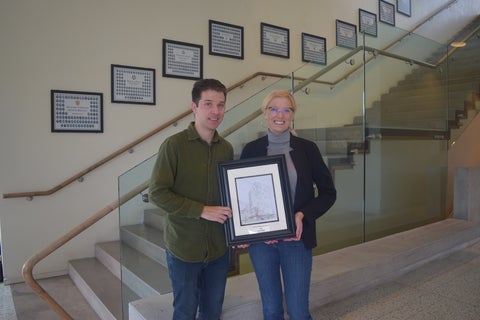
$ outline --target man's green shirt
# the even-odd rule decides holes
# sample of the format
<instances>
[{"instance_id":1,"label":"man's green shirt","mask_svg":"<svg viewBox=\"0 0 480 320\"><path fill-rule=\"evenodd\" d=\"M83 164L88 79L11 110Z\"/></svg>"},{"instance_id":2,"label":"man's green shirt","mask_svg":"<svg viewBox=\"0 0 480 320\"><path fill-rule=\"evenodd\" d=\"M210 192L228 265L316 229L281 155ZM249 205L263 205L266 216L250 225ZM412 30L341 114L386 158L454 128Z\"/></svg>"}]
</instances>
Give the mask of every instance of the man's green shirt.
<instances>
[{"instance_id":1,"label":"man's green shirt","mask_svg":"<svg viewBox=\"0 0 480 320\"><path fill-rule=\"evenodd\" d=\"M167 249L176 257L187 262L204 262L214 260L222 256L227 250L223 224L206 220L200 217L204 205L213 206L221 205L217 173L217 162L233 160L233 147L216 132L210 145L199 137L192 121L188 128L166 139L159 148L157 159L152 172L149 190L150 200L167 213L164 230Z\"/></svg>"}]
</instances>

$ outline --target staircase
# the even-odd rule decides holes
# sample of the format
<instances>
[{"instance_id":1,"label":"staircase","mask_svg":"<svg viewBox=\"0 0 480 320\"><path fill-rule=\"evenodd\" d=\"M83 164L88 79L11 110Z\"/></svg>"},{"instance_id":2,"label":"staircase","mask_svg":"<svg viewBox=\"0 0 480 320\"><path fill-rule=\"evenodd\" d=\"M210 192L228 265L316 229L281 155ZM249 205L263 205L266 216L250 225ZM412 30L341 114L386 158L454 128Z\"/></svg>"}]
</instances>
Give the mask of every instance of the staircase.
<instances>
[{"instance_id":1,"label":"staircase","mask_svg":"<svg viewBox=\"0 0 480 320\"><path fill-rule=\"evenodd\" d=\"M296 129L298 135L317 142L322 154L328 158L328 165L331 170L349 168L353 166L353 154L368 152L368 139L388 138L405 139L413 138L450 140L454 141L473 118L480 110L480 36L475 36L469 40L467 46L456 51L454 55L448 60L448 79L445 75L447 70L423 68L416 68L387 93L384 94L367 109L365 117L367 144L363 146L363 116L358 116L354 118L351 124L339 127L312 129ZM457 35L459 37L470 32L480 24L480 16ZM437 52L430 60L437 61L445 52Z\"/></svg>"},{"instance_id":2,"label":"staircase","mask_svg":"<svg viewBox=\"0 0 480 320\"><path fill-rule=\"evenodd\" d=\"M121 226L120 235L121 241L98 243L95 249L95 257L72 260L69 264L69 274L75 284L101 319L128 319L128 310L122 308L127 308L129 302L144 298L171 292L170 282L167 271L163 236L163 218L161 212L155 209L147 209L144 214L144 224Z\"/></svg>"}]
</instances>

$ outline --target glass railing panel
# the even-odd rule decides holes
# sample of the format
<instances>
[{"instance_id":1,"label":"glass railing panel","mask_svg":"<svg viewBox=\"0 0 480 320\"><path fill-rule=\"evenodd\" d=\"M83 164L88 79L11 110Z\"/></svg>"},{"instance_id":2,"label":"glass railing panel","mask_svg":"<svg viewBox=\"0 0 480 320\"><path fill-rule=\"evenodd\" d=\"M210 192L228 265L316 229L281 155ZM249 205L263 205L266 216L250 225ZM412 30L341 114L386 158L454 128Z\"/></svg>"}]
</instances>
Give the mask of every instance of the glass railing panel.
<instances>
[{"instance_id":1,"label":"glass railing panel","mask_svg":"<svg viewBox=\"0 0 480 320\"><path fill-rule=\"evenodd\" d=\"M480 47L480 38L475 35L465 41L465 47L455 48L450 48L452 52L448 62L448 95L449 117L451 126L450 135L451 143L454 143L461 135L470 122L476 116L480 109L480 61L479 57ZM472 31L478 30L478 26Z\"/></svg>"},{"instance_id":2,"label":"glass railing panel","mask_svg":"<svg viewBox=\"0 0 480 320\"><path fill-rule=\"evenodd\" d=\"M432 62L446 53L447 46L414 34L409 34L393 46L385 50L373 47L377 42L376 38L367 35L361 36L367 50L365 57L366 121L369 127L400 129L413 129L429 131L439 131L441 135L445 134L447 123L446 119L447 109L447 73L443 65L438 65ZM397 32L397 28L391 27L384 30L393 29Z\"/></svg>"},{"instance_id":3,"label":"glass railing panel","mask_svg":"<svg viewBox=\"0 0 480 320\"><path fill-rule=\"evenodd\" d=\"M440 57L446 54L446 48L445 44L441 44L430 39L426 38L414 33L408 33L407 35L401 38L401 40L395 43L391 46L386 49L386 51L415 60L422 61L431 64L435 65ZM369 38L366 45L372 41ZM382 49L381 47L376 49Z\"/></svg>"},{"instance_id":4,"label":"glass railing panel","mask_svg":"<svg viewBox=\"0 0 480 320\"><path fill-rule=\"evenodd\" d=\"M286 79L291 76L289 74L271 73L265 72L261 69L259 72L252 76L245 82L240 85L236 86L230 90L227 94L227 113L234 109L238 106L244 101L255 95L263 89L274 85L278 82ZM230 117L225 117L224 120L228 122ZM227 127L224 123L222 127ZM224 85L228 87L228 83Z\"/></svg>"},{"instance_id":5,"label":"glass railing panel","mask_svg":"<svg viewBox=\"0 0 480 320\"><path fill-rule=\"evenodd\" d=\"M128 195L132 190L148 181L156 158L156 156L152 156L139 164L133 167L118 177L118 189L119 199L120 199ZM119 211L120 226L143 223L143 213L144 209L152 206L142 200L142 193L146 194L147 190L143 189L141 193L124 203L121 203L119 207ZM148 198L144 199L148 201Z\"/></svg>"},{"instance_id":6,"label":"glass railing panel","mask_svg":"<svg viewBox=\"0 0 480 320\"><path fill-rule=\"evenodd\" d=\"M382 137L383 138L369 140L368 151L365 155L365 240L371 240L444 219L445 215L445 206L447 162L447 148L445 140L425 139L394 138Z\"/></svg>"},{"instance_id":7,"label":"glass railing panel","mask_svg":"<svg viewBox=\"0 0 480 320\"><path fill-rule=\"evenodd\" d=\"M315 67L315 64L307 64L294 71L296 82L296 86L309 82L309 80L315 79L315 83L326 85L332 87L336 85L347 77L348 77L361 67L362 63L362 54L359 48L354 50L343 48L335 48L328 51L327 56L330 57L326 66Z\"/></svg>"},{"instance_id":8,"label":"glass railing panel","mask_svg":"<svg viewBox=\"0 0 480 320\"><path fill-rule=\"evenodd\" d=\"M308 79L317 73L327 68L331 68L334 63L338 62L338 60L342 60L342 57L348 56L352 51L352 50L345 48L340 47L336 47L331 49L326 52L326 63L325 65L317 63L305 63L305 64L292 72L295 74L295 78L299 83L304 79ZM335 67L337 70L337 74L342 74L342 67L344 67L344 71L349 72L350 68L341 64Z\"/></svg>"},{"instance_id":9,"label":"glass railing panel","mask_svg":"<svg viewBox=\"0 0 480 320\"><path fill-rule=\"evenodd\" d=\"M409 33L409 32L400 28L392 26L382 22L377 23L377 37L366 35L368 42L363 42L363 34L359 34L359 44L363 45L365 43L365 45L373 47L377 49L387 50L390 47L396 42L403 38L403 37Z\"/></svg>"},{"instance_id":10,"label":"glass railing panel","mask_svg":"<svg viewBox=\"0 0 480 320\"><path fill-rule=\"evenodd\" d=\"M337 201L331 209L317 221L317 230L318 246L314 250L315 255L362 242L364 221L363 214L363 183L364 179L362 149L363 134L362 125L362 94L363 90L362 71L363 53L340 48L337 60L330 60L330 64L338 64L333 68L294 94L299 107L295 120L295 128L299 135L316 142L326 162L331 170L338 195Z\"/></svg>"},{"instance_id":11,"label":"glass railing panel","mask_svg":"<svg viewBox=\"0 0 480 320\"><path fill-rule=\"evenodd\" d=\"M395 55L385 55L380 52L366 52L367 62L365 66L365 125L367 141L364 156L365 184L365 240L370 240L440 220L445 217L445 207L448 133L447 126L447 74L442 66L432 67L421 63L425 57L444 54L446 48L410 34L397 45L387 51ZM370 47L371 38L365 36L366 47ZM420 62L407 63L409 58Z\"/></svg>"},{"instance_id":12,"label":"glass railing panel","mask_svg":"<svg viewBox=\"0 0 480 320\"><path fill-rule=\"evenodd\" d=\"M120 240L118 249L120 253L120 271L122 295L123 319L128 319L128 303L143 298L168 293L171 289L165 257L165 249L163 243L163 218L165 213L148 200L148 184L157 155L155 154L122 174L118 179L118 184ZM164 138L185 129L194 117L189 115L166 129L160 136Z\"/></svg>"},{"instance_id":13,"label":"glass railing panel","mask_svg":"<svg viewBox=\"0 0 480 320\"><path fill-rule=\"evenodd\" d=\"M123 174L118 179L118 191L120 203L119 210L120 232L120 262L123 319L128 319L128 303L143 298L161 293L170 290L170 284L166 275L166 266L161 271L161 267L152 268L148 266L162 263L161 249L149 256L158 257L157 261L147 257L146 250L156 250L154 249L147 249L146 240L141 238L148 235L155 240L163 236L160 229L155 229L152 222L148 228L146 220L156 221L150 216L160 214L155 206L148 202L148 183L156 156L152 156ZM156 278L165 280L163 281L153 280Z\"/></svg>"},{"instance_id":14,"label":"glass railing panel","mask_svg":"<svg viewBox=\"0 0 480 320\"><path fill-rule=\"evenodd\" d=\"M330 62L339 64L296 92L295 96L298 106L298 110L295 116L295 130L299 136L315 142L319 148L326 163L331 171L337 191L337 201L327 213L317 220L317 232L318 246L312 251L315 255L363 242L363 188L364 174L362 160L363 123L361 119L363 88L362 73L354 71L362 66L362 51L356 53L351 50L341 49L340 60ZM345 55L351 55L347 58L352 61L344 60ZM300 73L296 70L295 77ZM343 76L350 73L348 77Z\"/></svg>"},{"instance_id":15,"label":"glass railing panel","mask_svg":"<svg viewBox=\"0 0 480 320\"><path fill-rule=\"evenodd\" d=\"M435 10L435 13L429 16L429 19L420 25L414 30L415 34L422 36L427 39L431 39L439 43L449 44L453 39L457 39L458 35L463 33L467 28L465 28L466 24L471 23L468 21L472 18L471 22L478 21L478 13L471 3L476 2L469 0L456 0L454 1L444 1L443 5L432 2L432 10ZM442 8L445 10L436 10Z\"/></svg>"}]
</instances>

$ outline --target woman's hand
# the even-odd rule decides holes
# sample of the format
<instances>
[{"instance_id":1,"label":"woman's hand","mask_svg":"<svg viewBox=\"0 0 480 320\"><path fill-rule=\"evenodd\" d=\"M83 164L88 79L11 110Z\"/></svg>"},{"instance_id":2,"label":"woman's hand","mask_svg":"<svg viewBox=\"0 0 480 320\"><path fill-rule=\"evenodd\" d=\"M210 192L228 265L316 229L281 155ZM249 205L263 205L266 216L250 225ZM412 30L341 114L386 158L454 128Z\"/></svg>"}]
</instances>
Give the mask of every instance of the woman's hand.
<instances>
[{"instance_id":1,"label":"woman's hand","mask_svg":"<svg viewBox=\"0 0 480 320\"><path fill-rule=\"evenodd\" d=\"M304 216L303 212L300 211L295 213L296 234L296 236L292 238L285 239L284 241L298 241L302 238L301 237L303 230L303 220Z\"/></svg>"},{"instance_id":2,"label":"woman's hand","mask_svg":"<svg viewBox=\"0 0 480 320\"><path fill-rule=\"evenodd\" d=\"M234 249L238 249L236 248L240 249L244 249L249 247L249 244L241 244L237 245L233 245L232 248Z\"/></svg>"}]
</instances>

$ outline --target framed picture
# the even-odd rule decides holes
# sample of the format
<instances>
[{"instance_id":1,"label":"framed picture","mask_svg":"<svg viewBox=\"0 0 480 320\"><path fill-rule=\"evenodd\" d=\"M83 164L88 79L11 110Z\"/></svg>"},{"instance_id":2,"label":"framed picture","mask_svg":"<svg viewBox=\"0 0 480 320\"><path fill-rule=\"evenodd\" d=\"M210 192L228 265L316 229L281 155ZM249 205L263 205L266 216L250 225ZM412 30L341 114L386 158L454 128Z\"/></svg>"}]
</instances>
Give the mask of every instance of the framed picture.
<instances>
[{"instance_id":1,"label":"framed picture","mask_svg":"<svg viewBox=\"0 0 480 320\"><path fill-rule=\"evenodd\" d=\"M243 27L211 20L209 20L209 33L210 37L209 48L209 54L239 59L244 59L244 31Z\"/></svg>"},{"instance_id":2,"label":"framed picture","mask_svg":"<svg viewBox=\"0 0 480 320\"><path fill-rule=\"evenodd\" d=\"M356 25L345 22L337 19L336 22L336 44L337 46L351 49L355 49L357 46L357 32Z\"/></svg>"},{"instance_id":3,"label":"framed picture","mask_svg":"<svg viewBox=\"0 0 480 320\"><path fill-rule=\"evenodd\" d=\"M162 75L165 77L181 78L186 79L198 80L203 78L203 46L199 45L164 39L163 40L163 71Z\"/></svg>"},{"instance_id":4,"label":"framed picture","mask_svg":"<svg viewBox=\"0 0 480 320\"><path fill-rule=\"evenodd\" d=\"M379 20L382 22L395 26L395 6L392 4L388 2L381 0L379 0Z\"/></svg>"},{"instance_id":5,"label":"framed picture","mask_svg":"<svg viewBox=\"0 0 480 320\"><path fill-rule=\"evenodd\" d=\"M155 70L152 69L111 64L111 99L112 103L127 103L138 104L155 105Z\"/></svg>"},{"instance_id":6,"label":"framed picture","mask_svg":"<svg viewBox=\"0 0 480 320\"><path fill-rule=\"evenodd\" d=\"M225 226L228 245L244 244L262 241L295 237L295 231L286 164L284 155L269 156L218 163L219 182L222 204L231 208L233 217L226 222Z\"/></svg>"},{"instance_id":7,"label":"framed picture","mask_svg":"<svg viewBox=\"0 0 480 320\"><path fill-rule=\"evenodd\" d=\"M362 9L359 9L359 32L367 34L372 36L377 37L377 18L376 14L366 11Z\"/></svg>"},{"instance_id":8,"label":"framed picture","mask_svg":"<svg viewBox=\"0 0 480 320\"><path fill-rule=\"evenodd\" d=\"M51 132L103 132L103 93L73 91L51 90Z\"/></svg>"},{"instance_id":9,"label":"framed picture","mask_svg":"<svg viewBox=\"0 0 480 320\"><path fill-rule=\"evenodd\" d=\"M409 17L411 17L411 0L397 0L397 12L398 12Z\"/></svg>"},{"instance_id":10,"label":"framed picture","mask_svg":"<svg viewBox=\"0 0 480 320\"><path fill-rule=\"evenodd\" d=\"M289 29L284 28L264 23L261 23L261 53L266 55L270 55L285 58L289 58L290 54L289 45Z\"/></svg>"},{"instance_id":11,"label":"framed picture","mask_svg":"<svg viewBox=\"0 0 480 320\"><path fill-rule=\"evenodd\" d=\"M326 38L305 33L302 33L302 62L312 62L324 65L328 64L327 63L326 46Z\"/></svg>"}]
</instances>

